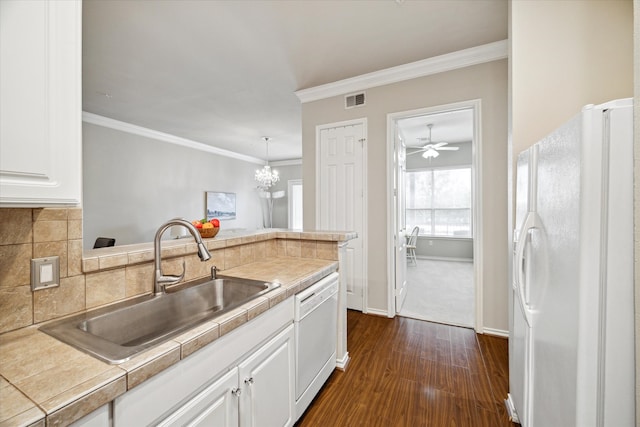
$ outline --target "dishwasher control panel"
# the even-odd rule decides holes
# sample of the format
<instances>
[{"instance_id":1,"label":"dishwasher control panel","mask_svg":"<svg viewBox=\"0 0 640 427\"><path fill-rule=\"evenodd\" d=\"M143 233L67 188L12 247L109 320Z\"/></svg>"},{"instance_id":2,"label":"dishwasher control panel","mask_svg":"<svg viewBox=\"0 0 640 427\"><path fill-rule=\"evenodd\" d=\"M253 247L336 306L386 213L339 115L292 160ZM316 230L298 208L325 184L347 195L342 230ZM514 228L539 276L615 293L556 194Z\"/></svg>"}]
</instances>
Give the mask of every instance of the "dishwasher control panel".
<instances>
[{"instance_id":1,"label":"dishwasher control panel","mask_svg":"<svg viewBox=\"0 0 640 427\"><path fill-rule=\"evenodd\" d=\"M312 286L297 294L295 298L295 320L298 321L305 317L310 312L324 301L334 295L338 290L338 273L333 273Z\"/></svg>"}]
</instances>

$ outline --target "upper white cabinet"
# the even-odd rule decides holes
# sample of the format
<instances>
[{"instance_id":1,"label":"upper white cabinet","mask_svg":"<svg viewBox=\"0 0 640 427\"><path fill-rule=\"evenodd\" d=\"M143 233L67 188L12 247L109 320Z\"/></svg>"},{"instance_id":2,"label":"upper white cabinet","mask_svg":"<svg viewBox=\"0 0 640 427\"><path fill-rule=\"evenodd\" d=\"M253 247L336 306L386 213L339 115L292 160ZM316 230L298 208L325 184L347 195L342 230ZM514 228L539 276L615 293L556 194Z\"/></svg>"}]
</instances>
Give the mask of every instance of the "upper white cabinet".
<instances>
[{"instance_id":1,"label":"upper white cabinet","mask_svg":"<svg viewBox=\"0 0 640 427\"><path fill-rule=\"evenodd\" d=\"M38 0L1 0L0 5L0 206L48 206L81 204L81 139L81 17L81 0L58 1Z\"/></svg>"}]
</instances>

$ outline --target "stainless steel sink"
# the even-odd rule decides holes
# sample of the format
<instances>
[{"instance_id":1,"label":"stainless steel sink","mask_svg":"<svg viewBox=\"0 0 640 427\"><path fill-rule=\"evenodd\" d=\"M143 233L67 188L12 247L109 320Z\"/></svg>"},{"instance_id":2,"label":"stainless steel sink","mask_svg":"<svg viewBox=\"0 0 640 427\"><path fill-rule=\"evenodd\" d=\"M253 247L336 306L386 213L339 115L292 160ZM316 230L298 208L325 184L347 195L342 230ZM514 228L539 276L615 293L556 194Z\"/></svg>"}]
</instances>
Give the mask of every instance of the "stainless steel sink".
<instances>
[{"instance_id":1,"label":"stainless steel sink","mask_svg":"<svg viewBox=\"0 0 640 427\"><path fill-rule=\"evenodd\" d=\"M112 364L122 363L142 351L166 341L196 325L200 324L243 304L280 286L281 284L221 276L215 279L204 279L167 290L167 294L142 297L85 313L42 326L40 330L58 339L100 359Z\"/></svg>"}]
</instances>

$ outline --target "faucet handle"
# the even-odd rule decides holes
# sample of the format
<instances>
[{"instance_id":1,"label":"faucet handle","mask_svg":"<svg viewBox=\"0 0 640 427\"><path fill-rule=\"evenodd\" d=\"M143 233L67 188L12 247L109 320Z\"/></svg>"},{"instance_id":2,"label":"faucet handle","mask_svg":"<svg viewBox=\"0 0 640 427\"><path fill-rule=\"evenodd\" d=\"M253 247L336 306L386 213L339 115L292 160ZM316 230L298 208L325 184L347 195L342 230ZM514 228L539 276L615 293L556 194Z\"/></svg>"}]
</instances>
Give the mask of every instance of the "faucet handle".
<instances>
[{"instance_id":1,"label":"faucet handle","mask_svg":"<svg viewBox=\"0 0 640 427\"><path fill-rule=\"evenodd\" d=\"M186 266L185 268L185 263L183 260L182 267L182 273L179 275L161 275L157 278L157 282L166 286L167 285L177 284L178 283L184 278L185 274Z\"/></svg>"},{"instance_id":2,"label":"faucet handle","mask_svg":"<svg viewBox=\"0 0 640 427\"><path fill-rule=\"evenodd\" d=\"M211 279L214 280L217 278L217 268L214 264L211 268Z\"/></svg>"}]
</instances>

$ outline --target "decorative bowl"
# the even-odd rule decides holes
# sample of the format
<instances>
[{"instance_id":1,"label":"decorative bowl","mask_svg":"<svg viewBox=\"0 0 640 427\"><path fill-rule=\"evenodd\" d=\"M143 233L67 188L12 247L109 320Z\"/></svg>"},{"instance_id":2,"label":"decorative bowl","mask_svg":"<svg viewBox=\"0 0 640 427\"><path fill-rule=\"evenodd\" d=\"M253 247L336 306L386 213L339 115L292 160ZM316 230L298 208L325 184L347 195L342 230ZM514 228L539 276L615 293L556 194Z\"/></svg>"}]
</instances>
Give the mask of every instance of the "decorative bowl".
<instances>
[{"instance_id":1,"label":"decorative bowl","mask_svg":"<svg viewBox=\"0 0 640 427\"><path fill-rule=\"evenodd\" d=\"M200 232L202 238L212 238L216 236L219 231L220 227L214 227L212 228L201 228L197 230Z\"/></svg>"}]
</instances>

